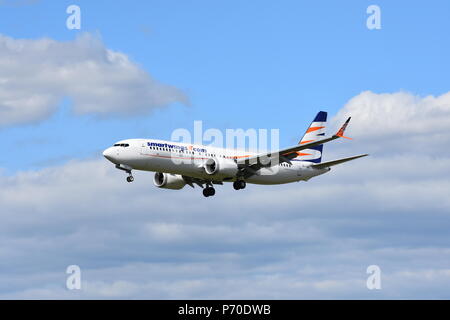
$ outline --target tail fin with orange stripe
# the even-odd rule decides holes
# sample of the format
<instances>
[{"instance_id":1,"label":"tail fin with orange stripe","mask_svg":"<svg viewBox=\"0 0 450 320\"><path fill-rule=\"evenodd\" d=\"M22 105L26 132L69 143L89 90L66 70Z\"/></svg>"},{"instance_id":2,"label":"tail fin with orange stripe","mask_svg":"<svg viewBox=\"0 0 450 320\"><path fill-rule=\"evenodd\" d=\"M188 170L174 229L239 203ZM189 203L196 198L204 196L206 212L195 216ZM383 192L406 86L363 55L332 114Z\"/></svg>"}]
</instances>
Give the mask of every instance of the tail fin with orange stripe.
<instances>
[{"instance_id":1,"label":"tail fin with orange stripe","mask_svg":"<svg viewBox=\"0 0 450 320\"><path fill-rule=\"evenodd\" d=\"M322 138L325 134L325 130L327 118L327 112L319 111L316 116L300 141L299 144L304 144L316 141ZM316 163L320 163L322 155L323 148L323 144L321 145L315 146L308 149L302 150L296 153L298 154L297 159L304 161L308 161Z\"/></svg>"}]
</instances>

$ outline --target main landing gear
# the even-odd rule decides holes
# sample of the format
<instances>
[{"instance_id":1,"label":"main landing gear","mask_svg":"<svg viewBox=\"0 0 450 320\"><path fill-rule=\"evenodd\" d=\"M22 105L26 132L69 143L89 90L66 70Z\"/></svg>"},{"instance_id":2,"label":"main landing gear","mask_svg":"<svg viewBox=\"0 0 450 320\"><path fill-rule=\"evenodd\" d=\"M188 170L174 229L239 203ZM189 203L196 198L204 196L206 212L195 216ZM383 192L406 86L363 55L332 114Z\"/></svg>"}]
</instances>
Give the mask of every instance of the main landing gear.
<instances>
[{"instance_id":1,"label":"main landing gear","mask_svg":"<svg viewBox=\"0 0 450 320\"><path fill-rule=\"evenodd\" d=\"M203 189L203 194L205 197L214 196L215 194L215 190L212 186L208 186Z\"/></svg>"},{"instance_id":2,"label":"main landing gear","mask_svg":"<svg viewBox=\"0 0 450 320\"><path fill-rule=\"evenodd\" d=\"M127 182L131 183L132 182L134 181L134 177L132 176L131 172L130 172L128 177L126 178Z\"/></svg>"},{"instance_id":3,"label":"main landing gear","mask_svg":"<svg viewBox=\"0 0 450 320\"><path fill-rule=\"evenodd\" d=\"M243 180L238 180L234 182L233 183L233 188L236 190L244 189L246 186L246 182Z\"/></svg>"}]
</instances>

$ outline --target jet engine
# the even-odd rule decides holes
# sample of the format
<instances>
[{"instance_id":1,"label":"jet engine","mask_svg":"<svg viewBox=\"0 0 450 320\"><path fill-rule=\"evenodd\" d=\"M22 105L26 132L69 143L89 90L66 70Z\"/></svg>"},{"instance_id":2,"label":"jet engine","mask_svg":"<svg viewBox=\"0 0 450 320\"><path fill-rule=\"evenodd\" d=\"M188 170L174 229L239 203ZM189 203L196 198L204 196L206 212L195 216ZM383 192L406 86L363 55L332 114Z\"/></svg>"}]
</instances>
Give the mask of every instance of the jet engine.
<instances>
[{"instance_id":1,"label":"jet engine","mask_svg":"<svg viewBox=\"0 0 450 320\"><path fill-rule=\"evenodd\" d=\"M183 188L186 184L184 180L181 175L175 174L156 172L153 180L156 187L168 189L179 190Z\"/></svg>"},{"instance_id":2,"label":"jet engine","mask_svg":"<svg viewBox=\"0 0 450 320\"><path fill-rule=\"evenodd\" d=\"M204 166L205 172L209 175L213 175L223 177L235 177L238 172L238 167L236 163L232 160L228 159L224 159L210 158L205 162Z\"/></svg>"}]
</instances>

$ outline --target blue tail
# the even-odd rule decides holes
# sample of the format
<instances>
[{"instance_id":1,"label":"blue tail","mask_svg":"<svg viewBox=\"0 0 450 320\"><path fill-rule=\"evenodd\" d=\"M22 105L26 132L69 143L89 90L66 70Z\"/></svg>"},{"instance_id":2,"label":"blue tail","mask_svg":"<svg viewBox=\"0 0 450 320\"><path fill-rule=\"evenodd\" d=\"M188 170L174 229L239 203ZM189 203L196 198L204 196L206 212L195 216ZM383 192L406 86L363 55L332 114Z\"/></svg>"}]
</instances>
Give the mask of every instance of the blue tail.
<instances>
[{"instance_id":1,"label":"blue tail","mask_svg":"<svg viewBox=\"0 0 450 320\"><path fill-rule=\"evenodd\" d=\"M316 116L300 141L299 144L303 144L312 142L322 138L325 134L326 123L327 119L327 112L320 111ZM320 163L322 158L323 144L321 145L312 147L298 152L298 159L304 161L309 161L315 163Z\"/></svg>"}]
</instances>

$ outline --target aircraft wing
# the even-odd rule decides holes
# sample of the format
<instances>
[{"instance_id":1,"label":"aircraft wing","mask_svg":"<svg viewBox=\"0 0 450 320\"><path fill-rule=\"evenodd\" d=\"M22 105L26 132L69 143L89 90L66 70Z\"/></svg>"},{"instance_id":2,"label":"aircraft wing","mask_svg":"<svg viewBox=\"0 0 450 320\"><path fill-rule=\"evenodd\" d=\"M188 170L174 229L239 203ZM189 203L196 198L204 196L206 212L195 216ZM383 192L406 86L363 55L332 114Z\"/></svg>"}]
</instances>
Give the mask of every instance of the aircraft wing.
<instances>
[{"instance_id":1,"label":"aircraft wing","mask_svg":"<svg viewBox=\"0 0 450 320\"><path fill-rule=\"evenodd\" d=\"M364 154L356 156L330 161L314 164L311 166L318 169L320 169L329 167L339 164L356 159L363 157L368 156L368 154Z\"/></svg>"},{"instance_id":2,"label":"aircraft wing","mask_svg":"<svg viewBox=\"0 0 450 320\"><path fill-rule=\"evenodd\" d=\"M270 167L278 165L280 163L286 162L290 163L293 158L297 157L299 151L323 144L334 140L342 137L347 138L343 135L346 128L351 118L349 117L337 133L332 136L312 142L308 142L282 149L278 151L259 154L248 158L242 158L237 161L238 166L244 169L244 176L250 176L256 173L256 171L263 167Z\"/></svg>"},{"instance_id":3,"label":"aircraft wing","mask_svg":"<svg viewBox=\"0 0 450 320\"><path fill-rule=\"evenodd\" d=\"M221 181L208 181L210 180L196 178L184 175L182 175L182 177L186 183L188 185L193 188L194 188L195 185L197 185L202 188L205 187L202 185L209 183L207 182L211 182L213 184L217 184L221 185L224 183Z\"/></svg>"}]
</instances>

